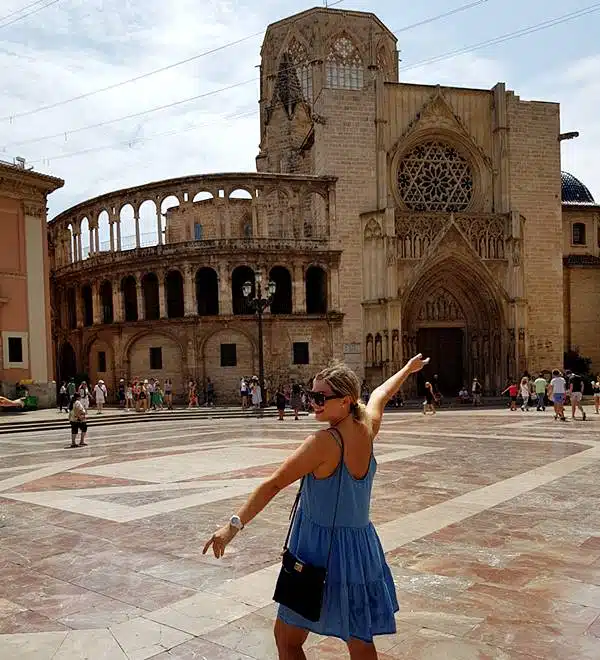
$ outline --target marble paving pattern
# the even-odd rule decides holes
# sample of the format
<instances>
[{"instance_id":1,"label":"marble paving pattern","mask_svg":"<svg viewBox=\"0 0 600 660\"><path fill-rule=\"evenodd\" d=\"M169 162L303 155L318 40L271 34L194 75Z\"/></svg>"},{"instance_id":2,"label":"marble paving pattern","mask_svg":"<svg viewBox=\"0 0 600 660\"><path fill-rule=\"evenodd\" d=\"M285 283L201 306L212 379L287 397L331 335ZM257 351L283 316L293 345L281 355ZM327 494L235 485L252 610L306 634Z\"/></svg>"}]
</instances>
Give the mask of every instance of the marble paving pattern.
<instances>
[{"instance_id":1,"label":"marble paving pattern","mask_svg":"<svg viewBox=\"0 0 600 660\"><path fill-rule=\"evenodd\" d=\"M271 599L295 485L285 491L233 542L222 561L200 554L205 539L241 504L250 492L317 426L310 418L295 422L252 418L205 423L187 420L165 424L91 427L88 448L65 451L68 435L57 431L0 437L0 658L45 660L158 659L270 660L277 657L271 631L277 610ZM388 414L375 450L378 466L371 511L395 579L400 605L396 634L378 639L379 658L421 660L600 660L600 418L589 414L589 422L554 423L551 414L468 410L444 412L432 418L412 413ZM349 657L341 641L310 636L305 651L311 660Z\"/></svg>"}]
</instances>

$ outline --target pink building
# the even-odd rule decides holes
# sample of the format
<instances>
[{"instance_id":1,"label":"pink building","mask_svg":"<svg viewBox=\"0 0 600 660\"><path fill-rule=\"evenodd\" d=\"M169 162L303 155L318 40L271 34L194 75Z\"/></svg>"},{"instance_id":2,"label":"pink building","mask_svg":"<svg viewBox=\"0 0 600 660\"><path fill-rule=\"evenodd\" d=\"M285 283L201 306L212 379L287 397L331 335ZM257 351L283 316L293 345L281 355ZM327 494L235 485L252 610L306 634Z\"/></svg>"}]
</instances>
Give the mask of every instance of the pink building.
<instances>
[{"instance_id":1,"label":"pink building","mask_svg":"<svg viewBox=\"0 0 600 660\"><path fill-rule=\"evenodd\" d=\"M24 163L11 164L0 161L0 345L0 389L5 396L14 397L17 382L26 380L31 394L39 396L40 405L49 405L55 398L55 387L53 383L54 363L51 333L51 313L49 289L49 264L46 216L47 195L64 185L63 180L24 169Z\"/></svg>"}]
</instances>

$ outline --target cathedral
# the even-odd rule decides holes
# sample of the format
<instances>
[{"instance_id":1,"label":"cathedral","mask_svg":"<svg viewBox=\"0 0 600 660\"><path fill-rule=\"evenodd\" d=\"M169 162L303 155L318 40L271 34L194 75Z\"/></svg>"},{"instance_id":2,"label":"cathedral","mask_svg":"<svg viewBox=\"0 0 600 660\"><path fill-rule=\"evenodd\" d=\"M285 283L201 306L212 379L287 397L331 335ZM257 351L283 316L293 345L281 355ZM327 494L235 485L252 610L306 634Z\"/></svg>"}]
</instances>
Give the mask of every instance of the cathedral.
<instances>
[{"instance_id":1,"label":"cathedral","mask_svg":"<svg viewBox=\"0 0 600 660\"><path fill-rule=\"evenodd\" d=\"M108 193L64 211L48 224L52 264L53 318L58 378L83 372L114 387L120 378L146 377L171 378L182 393L187 378L212 379L221 402L235 400L240 376L257 373L257 322L241 292L244 284L275 283L274 301L264 318L265 372L270 383L306 380L330 359L342 359L374 386L417 351L432 356L430 375L437 372L442 391L451 396L477 376L488 394L498 393L514 375L562 367L564 351L575 348L600 370L600 211L588 189L571 174L561 173L559 104L524 100L500 82L489 89L467 89L402 83L395 35L373 14L316 7L268 26L261 48L260 141L256 173L183 177ZM140 234L139 218L144 208L156 217L156 233L150 240Z\"/></svg>"}]
</instances>

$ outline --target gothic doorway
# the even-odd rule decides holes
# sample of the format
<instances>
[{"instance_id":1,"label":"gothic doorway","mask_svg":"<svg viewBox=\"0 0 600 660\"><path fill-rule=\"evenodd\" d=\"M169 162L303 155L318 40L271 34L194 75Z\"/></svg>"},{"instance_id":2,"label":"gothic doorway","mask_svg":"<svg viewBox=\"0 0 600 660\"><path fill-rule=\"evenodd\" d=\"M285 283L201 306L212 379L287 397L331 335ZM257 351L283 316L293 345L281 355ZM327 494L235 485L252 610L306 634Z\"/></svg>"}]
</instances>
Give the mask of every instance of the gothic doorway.
<instances>
[{"instance_id":1,"label":"gothic doorway","mask_svg":"<svg viewBox=\"0 0 600 660\"><path fill-rule=\"evenodd\" d=\"M464 328L450 327L426 327L418 329L417 336L417 351L431 358L431 363L418 375L418 383L419 395L424 395L424 385L426 381L431 381L437 373L439 389L445 397L453 397L457 395L464 382Z\"/></svg>"}]
</instances>

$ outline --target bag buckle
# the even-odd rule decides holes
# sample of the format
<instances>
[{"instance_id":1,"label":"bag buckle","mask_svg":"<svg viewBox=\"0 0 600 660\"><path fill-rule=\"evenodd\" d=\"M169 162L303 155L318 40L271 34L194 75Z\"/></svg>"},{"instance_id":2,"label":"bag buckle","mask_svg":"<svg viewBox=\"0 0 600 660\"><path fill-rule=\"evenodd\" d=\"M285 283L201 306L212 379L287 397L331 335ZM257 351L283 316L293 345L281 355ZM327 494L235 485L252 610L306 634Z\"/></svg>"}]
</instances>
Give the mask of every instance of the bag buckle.
<instances>
[{"instance_id":1,"label":"bag buckle","mask_svg":"<svg viewBox=\"0 0 600 660\"><path fill-rule=\"evenodd\" d=\"M303 567L302 563L298 562L297 561L294 565L294 570L297 572L302 572L303 568Z\"/></svg>"}]
</instances>

